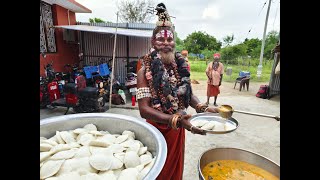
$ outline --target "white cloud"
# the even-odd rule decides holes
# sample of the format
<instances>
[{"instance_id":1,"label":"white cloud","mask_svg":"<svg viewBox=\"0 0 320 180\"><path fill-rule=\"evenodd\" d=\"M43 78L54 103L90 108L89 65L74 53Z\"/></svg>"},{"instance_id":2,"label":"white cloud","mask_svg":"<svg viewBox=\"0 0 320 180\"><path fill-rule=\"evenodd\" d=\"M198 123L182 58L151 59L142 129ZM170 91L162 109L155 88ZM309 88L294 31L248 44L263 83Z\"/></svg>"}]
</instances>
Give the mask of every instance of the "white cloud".
<instances>
[{"instance_id":1,"label":"white cloud","mask_svg":"<svg viewBox=\"0 0 320 180\"><path fill-rule=\"evenodd\" d=\"M219 8L216 6L212 6L214 7L209 7L205 8L202 14L202 18L205 19L207 18L218 19L220 18Z\"/></svg>"},{"instance_id":2,"label":"white cloud","mask_svg":"<svg viewBox=\"0 0 320 180\"><path fill-rule=\"evenodd\" d=\"M178 35L181 39L185 39L190 33L197 31L204 31L221 41L225 36L234 34L235 42L240 42L247 38L257 38L262 39L268 4L269 1L265 0L173 0L164 0L158 1L154 0L155 4L163 2L166 6L170 15L175 17L172 20L175 25ZM93 11L90 13L77 13L76 15L77 21L88 21L89 18L96 17L109 21L116 22L116 15L117 7L116 3L121 0L75 0ZM268 22L267 33L273 30L280 31L280 9L279 0L273 0L271 5ZM263 7L264 2L268 3ZM154 19L151 23L155 23ZM251 29L250 33L247 32Z\"/></svg>"},{"instance_id":3,"label":"white cloud","mask_svg":"<svg viewBox=\"0 0 320 180\"><path fill-rule=\"evenodd\" d=\"M77 13L76 16L77 21L84 22L89 22L89 18L101 18L102 20L116 22L116 11L117 9L115 0L75 0L79 3L83 5L92 11L92 13Z\"/></svg>"}]
</instances>

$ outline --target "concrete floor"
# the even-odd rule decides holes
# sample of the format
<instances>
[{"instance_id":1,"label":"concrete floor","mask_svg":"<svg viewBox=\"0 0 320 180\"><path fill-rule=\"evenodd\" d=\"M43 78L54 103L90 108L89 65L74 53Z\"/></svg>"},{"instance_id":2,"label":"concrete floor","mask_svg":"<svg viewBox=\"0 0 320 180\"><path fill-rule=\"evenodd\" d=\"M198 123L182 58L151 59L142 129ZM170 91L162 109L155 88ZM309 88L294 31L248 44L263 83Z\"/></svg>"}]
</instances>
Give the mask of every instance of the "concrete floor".
<instances>
[{"instance_id":1,"label":"concrete floor","mask_svg":"<svg viewBox=\"0 0 320 180\"><path fill-rule=\"evenodd\" d=\"M275 119L256 116L237 113L233 113L233 117L239 122L239 126L237 130L227 134L209 134L205 136L197 135L191 133L187 131L186 136L185 159L184 176L183 180L193 180L198 179L197 163L202 153L209 149L217 147L227 147L240 148L252 151L270 159L280 165L280 121L276 121ZM269 100L255 97L255 93L258 91L260 84L268 84L266 83L250 83L249 91L245 90L239 91L238 88L233 89L234 84L230 83L224 82L220 88L221 92L217 101L218 105L223 104L233 105L234 109L258 113L280 116L280 96L276 96ZM193 84L193 91L195 95L197 95L201 102L206 102L206 86L205 81L201 81L200 84ZM61 115L65 112L66 108L58 108L54 109L44 109L40 110L40 120L48 117ZM140 117L139 111L136 109L112 108L105 112L129 115L136 117ZM188 113L192 114L196 113L194 109L188 107ZM130 107L132 103L128 102L124 107ZM211 106L213 102L213 97L210 102Z\"/></svg>"}]
</instances>

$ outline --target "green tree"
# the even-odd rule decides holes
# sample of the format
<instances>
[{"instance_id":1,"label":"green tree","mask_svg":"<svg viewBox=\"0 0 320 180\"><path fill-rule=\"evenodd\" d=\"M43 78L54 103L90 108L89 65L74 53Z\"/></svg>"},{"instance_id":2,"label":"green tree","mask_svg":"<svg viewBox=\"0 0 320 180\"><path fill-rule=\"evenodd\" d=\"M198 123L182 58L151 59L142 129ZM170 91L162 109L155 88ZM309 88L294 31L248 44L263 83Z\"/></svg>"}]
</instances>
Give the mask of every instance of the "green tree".
<instances>
[{"instance_id":1,"label":"green tree","mask_svg":"<svg viewBox=\"0 0 320 180\"><path fill-rule=\"evenodd\" d=\"M243 57L241 56L246 56L247 54L247 46L242 44L239 44L232 46L233 53L237 56L239 57L239 56Z\"/></svg>"},{"instance_id":2,"label":"green tree","mask_svg":"<svg viewBox=\"0 0 320 180\"><path fill-rule=\"evenodd\" d=\"M250 39L244 39L246 40L242 43L247 46L247 55L252 57L254 58L258 58L259 56L259 48L261 51L261 45L262 41L257 38L254 38Z\"/></svg>"},{"instance_id":3,"label":"green tree","mask_svg":"<svg viewBox=\"0 0 320 180\"><path fill-rule=\"evenodd\" d=\"M97 17L93 18L89 18L89 22L92 23L105 23L105 21L99 18L95 18Z\"/></svg>"},{"instance_id":4,"label":"green tree","mask_svg":"<svg viewBox=\"0 0 320 180\"><path fill-rule=\"evenodd\" d=\"M232 51L232 47L230 45L229 47L225 47L221 49L221 58L225 60L230 60L235 58L235 56Z\"/></svg>"},{"instance_id":5,"label":"green tree","mask_svg":"<svg viewBox=\"0 0 320 180\"><path fill-rule=\"evenodd\" d=\"M121 22L138 23L144 23L149 22L154 15L147 12L149 7L154 7L154 2L151 0L137 0L133 1L127 0L121 0L118 5L117 4L119 14L119 18Z\"/></svg>"},{"instance_id":6,"label":"green tree","mask_svg":"<svg viewBox=\"0 0 320 180\"><path fill-rule=\"evenodd\" d=\"M183 43L183 42L178 36L177 32L175 30L174 35L176 43L177 44L182 45Z\"/></svg>"},{"instance_id":7,"label":"green tree","mask_svg":"<svg viewBox=\"0 0 320 180\"><path fill-rule=\"evenodd\" d=\"M233 34L229 36L227 34L227 36L223 38L223 41L225 46L229 46L234 40L234 34Z\"/></svg>"},{"instance_id":8,"label":"green tree","mask_svg":"<svg viewBox=\"0 0 320 180\"><path fill-rule=\"evenodd\" d=\"M177 32L174 32L175 41L176 47L176 51L180 52L185 49L183 40L181 40L178 36Z\"/></svg>"},{"instance_id":9,"label":"green tree","mask_svg":"<svg viewBox=\"0 0 320 180\"><path fill-rule=\"evenodd\" d=\"M236 44L238 45L229 46L221 49L221 58L224 60L232 60L233 63L235 63L237 58L247 56L247 46L244 44Z\"/></svg>"},{"instance_id":10,"label":"green tree","mask_svg":"<svg viewBox=\"0 0 320 180\"><path fill-rule=\"evenodd\" d=\"M213 54L216 53L212 50L209 50L206 48L199 53L203 54L205 57L205 59L213 59Z\"/></svg>"},{"instance_id":11,"label":"green tree","mask_svg":"<svg viewBox=\"0 0 320 180\"><path fill-rule=\"evenodd\" d=\"M264 53L264 57L267 59L272 59L273 55L271 51L272 51L272 50L276 45L276 44L279 39L279 33L276 31L270 31L267 35L265 43Z\"/></svg>"},{"instance_id":12,"label":"green tree","mask_svg":"<svg viewBox=\"0 0 320 180\"><path fill-rule=\"evenodd\" d=\"M208 34L204 32L199 31L197 32L193 32L192 34L188 35L186 39L184 40L184 44L187 50L190 52L197 54L199 54L202 50L207 49L213 51L218 51L221 49L221 45L222 43L218 41L217 40L215 37Z\"/></svg>"}]
</instances>

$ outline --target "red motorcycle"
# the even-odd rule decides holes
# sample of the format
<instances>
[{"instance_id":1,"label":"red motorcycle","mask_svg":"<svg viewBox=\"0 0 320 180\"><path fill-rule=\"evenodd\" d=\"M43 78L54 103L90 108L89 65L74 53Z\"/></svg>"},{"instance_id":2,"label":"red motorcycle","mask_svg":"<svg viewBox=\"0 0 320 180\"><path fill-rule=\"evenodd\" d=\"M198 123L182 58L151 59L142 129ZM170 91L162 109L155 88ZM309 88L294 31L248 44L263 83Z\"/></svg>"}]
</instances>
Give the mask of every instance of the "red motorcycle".
<instances>
[{"instance_id":1,"label":"red motorcycle","mask_svg":"<svg viewBox=\"0 0 320 180\"><path fill-rule=\"evenodd\" d=\"M55 78L55 73L52 67L53 63L53 61L50 61L52 62L44 66L45 71L45 75L44 77L40 77L40 108L46 108L50 103L56 99L60 98L60 94L58 84Z\"/></svg>"},{"instance_id":2,"label":"red motorcycle","mask_svg":"<svg viewBox=\"0 0 320 180\"><path fill-rule=\"evenodd\" d=\"M48 81L41 80L43 81L42 86L40 86L40 107L49 106L49 105L54 108L58 106L67 107L66 115L69 110L71 106L76 113L95 112L103 112L106 110L104 106L105 104L104 98L100 96L99 89L91 87L86 87L86 78L82 75L77 75L75 78L74 83L67 83L64 87L64 93L65 97L61 97L60 91L59 90L59 86L56 78L52 77L47 77ZM52 62L51 65L47 65L46 68L47 75L51 76L55 74L52 68Z\"/></svg>"},{"instance_id":3,"label":"red motorcycle","mask_svg":"<svg viewBox=\"0 0 320 180\"><path fill-rule=\"evenodd\" d=\"M40 108L46 108L48 104L50 104L49 98L48 87L48 79L45 77L40 76Z\"/></svg>"}]
</instances>

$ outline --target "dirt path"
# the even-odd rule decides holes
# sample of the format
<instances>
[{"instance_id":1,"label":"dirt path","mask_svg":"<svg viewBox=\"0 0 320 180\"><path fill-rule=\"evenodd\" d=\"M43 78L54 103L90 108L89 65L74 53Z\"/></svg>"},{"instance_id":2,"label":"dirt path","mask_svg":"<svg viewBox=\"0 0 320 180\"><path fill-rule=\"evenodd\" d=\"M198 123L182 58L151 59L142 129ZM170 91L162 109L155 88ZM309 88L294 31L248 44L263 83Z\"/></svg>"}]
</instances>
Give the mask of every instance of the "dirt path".
<instances>
[{"instance_id":1,"label":"dirt path","mask_svg":"<svg viewBox=\"0 0 320 180\"><path fill-rule=\"evenodd\" d=\"M280 122L270 118L234 113L233 116L239 123L239 127L236 131L226 134L205 135L207 136L195 135L186 130L185 159L183 180L194 180L199 179L197 165L202 153L211 148L224 147L229 147L245 149L259 154L266 157L279 164L280 164ZM217 101L218 105L225 104L231 104L235 109L252 112L275 115L280 115L280 99L278 95L270 99L270 100L257 98L255 95L258 90L260 85L269 83L254 82L250 83L249 91L245 90L239 91L239 85L238 83L236 89L233 89L234 83L224 81L220 87L221 93L219 96ZM193 92L200 100L202 102L206 102L206 81L199 81L200 84L192 84ZM140 117L140 114L138 110L116 108L112 108L105 113L115 113L127 115L129 116ZM58 108L53 110L45 109L40 111L40 119L53 116L63 115L65 108ZM195 110L188 107L187 112L191 114L196 114ZM127 102L127 106L131 106L131 102ZM210 101L210 106L212 106L213 98Z\"/></svg>"},{"instance_id":2,"label":"dirt path","mask_svg":"<svg viewBox=\"0 0 320 180\"><path fill-rule=\"evenodd\" d=\"M232 82L222 82L222 86L221 84L220 89L221 94L219 96L239 95L250 96L255 96L255 95L259 89L260 85L266 84L270 84L267 82L250 82L249 86L249 90L248 92L246 88L239 91L239 83L237 83L235 89L234 88L234 83ZM199 84L192 84L193 91L197 92L195 93L197 94L201 94L206 95L207 85L206 81L199 81L198 80Z\"/></svg>"}]
</instances>

